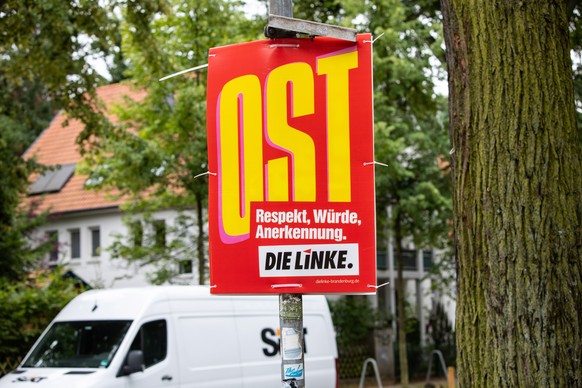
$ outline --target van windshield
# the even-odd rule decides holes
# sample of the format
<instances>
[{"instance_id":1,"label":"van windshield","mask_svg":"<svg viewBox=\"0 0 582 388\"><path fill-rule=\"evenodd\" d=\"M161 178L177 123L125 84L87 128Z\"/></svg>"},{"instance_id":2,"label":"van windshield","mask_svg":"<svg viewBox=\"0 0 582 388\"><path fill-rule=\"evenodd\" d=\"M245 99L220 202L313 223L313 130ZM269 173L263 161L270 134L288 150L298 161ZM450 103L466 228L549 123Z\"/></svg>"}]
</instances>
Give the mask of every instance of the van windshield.
<instances>
[{"instance_id":1,"label":"van windshield","mask_svg":"<svg viewBox=\"0 0 582 388\"><path fill-rule=\"evenodd\" d=\"M63 367L104 368L108 367L132 322L116 320L117 321L89 321L55 322L24 363L22 367Z\"/></svg>"}]
</instances>

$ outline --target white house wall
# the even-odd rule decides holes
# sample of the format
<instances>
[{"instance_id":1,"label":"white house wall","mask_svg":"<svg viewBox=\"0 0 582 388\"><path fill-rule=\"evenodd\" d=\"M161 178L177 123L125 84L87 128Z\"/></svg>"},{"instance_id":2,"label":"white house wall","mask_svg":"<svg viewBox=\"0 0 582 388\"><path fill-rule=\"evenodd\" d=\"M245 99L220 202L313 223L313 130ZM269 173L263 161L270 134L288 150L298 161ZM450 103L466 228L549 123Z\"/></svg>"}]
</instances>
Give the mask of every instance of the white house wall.
<instances>
[{"instance_id":1,"label":"white house wall","mask_svg":"<svg viewBox=\"0 0 582 388\"><path fill-rule=\"evenodd\" d=\"M83 212L51 218L46 224L38 229L36 238L41 239L50 231L58 231L58 245L59 249L58 262L95 288L114 288L140 286L148 285L146 274L154 271L153 266L141 266L135 263L130 264L125 259L112 259L109 249L116 240L116 236L120 234L127 236L128 228L122 221L122 213L117 209L110 209L91 212ZM70 230L80 230L80 258L71 258ZM179 212L171 210L156 212L152 219L163 219L168 226L173 224ZM101 250L98 256L92 256L92 238L91 231L96 228L100 229ZM198 282L194 274L182 274L178 280L184 283ZM167 238L172 239L168 234Z\"/></svg>"}]
</instances>

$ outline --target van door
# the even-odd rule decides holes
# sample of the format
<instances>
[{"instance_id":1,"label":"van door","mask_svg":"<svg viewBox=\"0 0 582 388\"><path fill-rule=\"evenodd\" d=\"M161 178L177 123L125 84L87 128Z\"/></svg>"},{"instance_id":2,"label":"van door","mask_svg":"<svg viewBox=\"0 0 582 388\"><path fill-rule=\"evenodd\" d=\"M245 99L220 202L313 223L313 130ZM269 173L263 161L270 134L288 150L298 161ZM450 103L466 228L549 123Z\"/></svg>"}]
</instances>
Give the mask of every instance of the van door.
<instances>
[{"instance_id":1,"label":"van door","mask_svg":"<svg viewBox=\"0 0 582 388\"><path fill-rule=\"evenodd\" d=\"M238 350L238 341L235 321L231 315L224 315L204 314L204 309L200 307L201 315L185 314L177 319L177 330L179 341L179 358L181 378L181 388L242 388L241 362Z\"/></svg>"},{"instance_id":2,"label":"van door","mask_svg":"<svg viewBox=\"0 0 582 388\"><path fill-rule=\"evenodd\" d=\"M133 340L126 356L126 366L130 358L140 353L143 360L144 371L140 372L136 372L119 378L125 379L125 388L154 388L177 387L179 384L178 366L174 356L175 352L172 341L169 341L168 321L165 319L157 319L143 323ZM123 375L123 369L119 372Z\"/></svg>"}]
</instances>

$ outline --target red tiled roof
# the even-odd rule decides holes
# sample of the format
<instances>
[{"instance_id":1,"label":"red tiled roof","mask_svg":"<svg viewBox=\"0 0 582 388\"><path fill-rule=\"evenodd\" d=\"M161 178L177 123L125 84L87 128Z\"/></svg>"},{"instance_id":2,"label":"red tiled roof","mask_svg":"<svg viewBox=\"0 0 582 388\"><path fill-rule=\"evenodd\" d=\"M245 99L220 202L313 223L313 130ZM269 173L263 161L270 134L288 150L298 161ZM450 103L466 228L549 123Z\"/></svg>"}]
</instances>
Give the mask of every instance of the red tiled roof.
<instances>
[{"instance_id":1,"label":"red tiled roof","mask_svg":"<svg viewBox=\"0 0 582 388\"><path fill-rule=\"evenodd\" d=\"M61 111L24 154L23 158L27 159L35 156L38 162L48 166L81 162L81 157L76 140L83 129L83 125L79 120L70 119L67 126L63 126L67 116ZM123 203L123 199L115 200L108 199L105 193L93 190L88 190L83 187L87 177L76 173L59 192L45 194L41 196L30 196L25 200L25 204L30 204L41 199L37 211L49 210L51 214L67 212L90 210L117 206ZM113 84L97 88L97 96L108 109L122 102L125 97L138 101L145 97L146 92L142 90L137 90L126 84ZM106 113L111 122L117 122L117 117L111 113Z\"/></svg>"}]
</instances>

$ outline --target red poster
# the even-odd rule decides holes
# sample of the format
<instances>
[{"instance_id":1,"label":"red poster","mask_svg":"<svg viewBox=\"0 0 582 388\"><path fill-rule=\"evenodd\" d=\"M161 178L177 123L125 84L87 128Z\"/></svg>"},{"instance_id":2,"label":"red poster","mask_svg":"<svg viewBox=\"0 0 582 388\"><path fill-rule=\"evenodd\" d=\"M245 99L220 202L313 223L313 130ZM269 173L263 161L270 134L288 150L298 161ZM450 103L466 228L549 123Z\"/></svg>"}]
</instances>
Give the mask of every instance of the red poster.
<instances>
[{"instance_id":1,"label":"red poster","mask_svg":"<svg viewBox=\"0 0 582 388\"><path fill-rule=\"evenodd\" d=\"M209 168L209 209L210 279L212 294L276 293L375 293L376 271L375 212L371 36L363 33L355 42L319 37L312 39L274 39L214 48L209 52L207 111Z\"/></svg>"}]
</instances>

